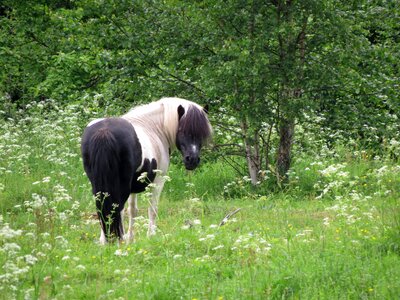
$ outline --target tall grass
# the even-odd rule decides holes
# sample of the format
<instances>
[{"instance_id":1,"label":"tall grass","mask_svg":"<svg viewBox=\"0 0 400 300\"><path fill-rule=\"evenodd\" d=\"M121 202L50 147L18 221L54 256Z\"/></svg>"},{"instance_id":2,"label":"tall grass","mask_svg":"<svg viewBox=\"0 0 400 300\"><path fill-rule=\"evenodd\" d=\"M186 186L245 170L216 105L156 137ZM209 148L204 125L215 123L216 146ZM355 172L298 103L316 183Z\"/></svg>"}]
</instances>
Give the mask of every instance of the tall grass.
<instances>
[{"instance_id":1,"label":"tall grass","mask_svg":"<svg viewBox=\"0 0 400 300\"><path fill-rule=\"evenodd\" d=\"M161 200L157 235L150 239L146 237L147 205L145 198L139 201L139 217L136 223L136 241L131 244L110 244L103 247L97 244L100 226L94 217L95 207L89 183L83 172L79 152L79 139L85 122L96 115L74 106L63 109L45 109L49 104L43 103L30 108L26 115L14 120L0 120L0 299L293 299L396 299L400 293L400 207L399 198L400 168L395 162L372 157L340 147L322 150L316 155L299 154L290 173L290 184L271 193L269 178L256 189L252 188L247 178L241 178L227 165L219 161L207 162L194 172L187 173L179 163L172 165L170 175L172 181L167 183ZM231 212L239 208L238 212L220 226L222 220Z\"/></svg>"}]
</instances>

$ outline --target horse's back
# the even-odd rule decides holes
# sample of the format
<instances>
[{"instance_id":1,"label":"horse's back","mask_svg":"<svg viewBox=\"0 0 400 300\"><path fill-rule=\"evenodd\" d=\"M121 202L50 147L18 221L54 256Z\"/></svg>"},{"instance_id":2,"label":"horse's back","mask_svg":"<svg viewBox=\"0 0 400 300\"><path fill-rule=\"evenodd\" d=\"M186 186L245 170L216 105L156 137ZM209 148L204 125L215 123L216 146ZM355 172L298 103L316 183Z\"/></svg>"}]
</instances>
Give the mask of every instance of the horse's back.
<instances>
[{"instance_id":1,"label":"horse's back","mask_svg":"<svg viewBox=\"0 0 400 300\"><path fill-rule=\"evenodd\" d=\"M140 146L138 139L132 125L127 121L121 118L107 118L95 122L91 122L84 132L82 138L82 154L84 167L89 177L94 176L93 172L97 171L96 166L102 161L108 169L119 169L119 174L108 174L109 178L120 175L124 175L123 169L128 168L131 175L140 164L142 160ZM95 174L98 176L101 174Z\"/></svg>"},{"instance_id":2,"label":"horse's back","mask_svg":"<svg viewBox=\"0 0 400 300\"><path fill-rule=\"evenodd\" d=\"M138 142L135 132L131 124L126 120L122 118L103 118L105 119L100 119L90 122L84 131L82 139L82 147L89 147L95 138L99 138L103 135L109 133L113 135L118 141L118 145L122 148L128 145L133 145Z\"/></svg>"}]
</instances>

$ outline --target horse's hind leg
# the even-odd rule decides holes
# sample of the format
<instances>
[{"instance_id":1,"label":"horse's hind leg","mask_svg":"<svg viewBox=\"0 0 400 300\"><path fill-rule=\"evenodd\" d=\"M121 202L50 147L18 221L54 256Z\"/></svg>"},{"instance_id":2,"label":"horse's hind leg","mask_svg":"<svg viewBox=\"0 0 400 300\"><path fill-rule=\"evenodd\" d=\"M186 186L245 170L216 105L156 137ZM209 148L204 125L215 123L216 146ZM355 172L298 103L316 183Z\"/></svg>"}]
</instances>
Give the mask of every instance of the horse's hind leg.
<instances>
[{"instance_id":1,"label":"horse's hind leg","mask_svg":"<svg viewBox=\"0 0 400 300\"><path fill-rule=\"evenodd\" d=\"M106 236L102 228L101 229L100 235L99 242L101 245L105 245L107 243Z\"/></svg>"},{"instance_id":2,"label":"horse's hind leg","mask_svg":"<svg viewBox=\"0 0 400 300\"><path fill-rule=\"evenodd\" d=\"M128 200L128 216L129 220L128 231L126 235L125 236L125 240L128 242L132 242L134 239L134 226L135 218L136 218L138 214L137 199L137 195L132 193L129 197Z\"/></svg>"}]
</instances>

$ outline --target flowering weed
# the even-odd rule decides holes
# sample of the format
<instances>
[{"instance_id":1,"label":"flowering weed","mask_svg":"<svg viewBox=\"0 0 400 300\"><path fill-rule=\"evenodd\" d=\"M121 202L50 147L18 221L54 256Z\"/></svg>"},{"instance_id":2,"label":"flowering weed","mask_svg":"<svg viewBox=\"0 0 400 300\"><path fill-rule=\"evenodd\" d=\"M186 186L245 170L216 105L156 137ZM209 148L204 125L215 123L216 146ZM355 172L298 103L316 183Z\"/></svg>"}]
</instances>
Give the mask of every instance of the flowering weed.
<instances>
[{"instance_id":1,"label":"flowering weed","mask_svg":"<svg viewBox=\"0 0 400 300\"><path fill-rule=\"evenodd\" d=\"M14 119L0 119L0 299L154 299L206 299L349 298L390 299L400 294L400 224L399 213L400 167L392 161L360 151L349 151L321 146L318 155L303 154L298 157L289 173L290 183L277 192L271 192L262 181L255 189L246 177L237 178L228 166L220 162L207 163L190 176L178 166L172 166L171 181L167 183L160 205L157 235L149 239L145 236L148 224L146 196L139 197L139 215L135 221L136 243L114 243L102 247L97 243L100 228L90 187L81 165L79 150L80 135L87 120L99 116L94 111L71 105L64 108L56 107L51 100L31 106ZM396 151L396 140L387 144L391 152ZM226 219L227 213L237 211L234 216ZM266 182L271 174L266 171L264 175Z\"/></svg>"}]
</instances>

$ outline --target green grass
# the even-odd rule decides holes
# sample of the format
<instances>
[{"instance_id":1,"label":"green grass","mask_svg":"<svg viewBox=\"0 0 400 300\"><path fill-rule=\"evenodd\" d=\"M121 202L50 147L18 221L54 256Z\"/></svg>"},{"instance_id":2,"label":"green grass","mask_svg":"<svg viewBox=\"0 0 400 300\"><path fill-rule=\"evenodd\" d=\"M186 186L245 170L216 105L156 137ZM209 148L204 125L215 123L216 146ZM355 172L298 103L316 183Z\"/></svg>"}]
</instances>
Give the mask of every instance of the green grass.
<instances>
[{"instance_id":1,"label":"green grass","mask_svg":"<svg viewBox=\"0 0 400 300\"><path fill-rule=\"evenodd\" d=\"M160 204L157 235L147 239L147 203L143 198L139 202L140 216L136 228L136 241L131 244L110 244L102 247L98 243L100 225L93 215L95 208L88 181L83 172L79 156L79 137L81 128L76 119L66 117L77 114L72 108L56 117L62 120L58 136L51 136L51 127L39 119L27 126L2 120L0 131L0 299L296 299L396 299L400 293L400 169L395 162L359 157L348 152L335 158L303 156L295 161L288 186L270 191L271 182L265 182L257 189L251 188L245 179L237 177L234 171L221 162L207 162L193 173L186 173L180 164L173 165ZM237 208L241 208L224 226L218 226L226 215Z\"/></svg>"}]
</instances>

